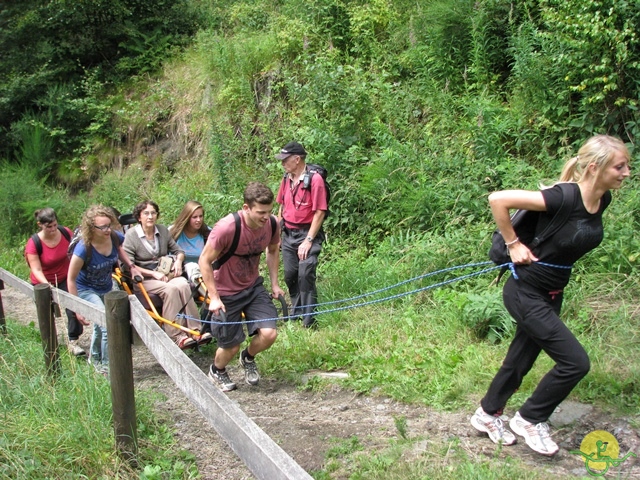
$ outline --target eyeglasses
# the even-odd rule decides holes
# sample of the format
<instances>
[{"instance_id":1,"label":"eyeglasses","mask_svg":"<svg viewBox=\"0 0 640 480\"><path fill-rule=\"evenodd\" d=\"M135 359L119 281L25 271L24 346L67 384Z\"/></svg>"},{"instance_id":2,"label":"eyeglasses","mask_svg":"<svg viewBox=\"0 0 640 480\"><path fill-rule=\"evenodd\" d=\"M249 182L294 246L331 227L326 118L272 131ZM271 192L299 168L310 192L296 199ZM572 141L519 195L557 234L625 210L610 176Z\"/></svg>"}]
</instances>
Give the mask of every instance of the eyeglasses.
<instances>
[{"instance_id":1,"label":"eyeglasses","mask_svg":"<svg viewBox=\"0 0 640 480\"><path fill-rule=\"evenodd\" d=\"M97 226L99 225L94 225L94 229L95 228L99 230L104 232L105 231L111 230L111 224L107 224L109 225L103 225Z\"/></svg>"},{"instance_id":2,"label":"eyeglasses","mask_svg":"<svg viewBox=\"0 0 640 480\"><path fill-rule=\"evenodd\" d=\"M149 217L154 217L158 214L157 213L156 211L143 211L140 213L144 216Z\"/></svg>"}]
</instances>

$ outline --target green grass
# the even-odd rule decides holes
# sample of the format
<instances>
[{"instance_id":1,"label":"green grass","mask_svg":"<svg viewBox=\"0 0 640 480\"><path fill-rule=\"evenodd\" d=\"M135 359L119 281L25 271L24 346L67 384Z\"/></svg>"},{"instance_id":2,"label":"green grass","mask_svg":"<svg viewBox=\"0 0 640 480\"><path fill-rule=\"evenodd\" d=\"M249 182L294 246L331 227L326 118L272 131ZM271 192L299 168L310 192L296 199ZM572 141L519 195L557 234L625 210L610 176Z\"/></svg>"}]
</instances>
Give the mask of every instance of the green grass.
<instances>
[{"instance_id":1,"label":"green grass","mask_svg":"<svg viewBox=\"0 0 640 480\"><path fill-rule=\"evenodd\" d=\"M153 402L148 393L138 391L136 400L138 440L138 467L134 468L116 454L111 408L110 386L107 380L68 354L65 349L61 351L61 374L56 377L46 376L39 333L33 326L22 326L9 321L7 325L7 335L0 337L0 478L5 479L76 479L80 478L103 479L119 478L124 479L193 479L199 477L193 454L177 449L172 433L153 410Z\"/></svg>"},{"instance_id":2,"label":"green grass","mask_svg":"<svg viewBox=\"0 0 640 480\"><path fill-rule=\"evenodd\" d=\"M351 480L423 480L429 479L448 480L509 480L515 478L530 480L552 479L557 477L540 469L534 470L526 466L517 459L507 457L498 461L488 457L481 458L466 451L460 440L453 437L444 443L433 442L421 436L399 440L390 440L384 445L367 445L367 441L354 436L346 439L332 439L333 446L327 450L325 468L310 473L317 480L328 480L338 478L347 478ZM496 454L500 451L497 447Z\"/></svg>"}]
</instances>

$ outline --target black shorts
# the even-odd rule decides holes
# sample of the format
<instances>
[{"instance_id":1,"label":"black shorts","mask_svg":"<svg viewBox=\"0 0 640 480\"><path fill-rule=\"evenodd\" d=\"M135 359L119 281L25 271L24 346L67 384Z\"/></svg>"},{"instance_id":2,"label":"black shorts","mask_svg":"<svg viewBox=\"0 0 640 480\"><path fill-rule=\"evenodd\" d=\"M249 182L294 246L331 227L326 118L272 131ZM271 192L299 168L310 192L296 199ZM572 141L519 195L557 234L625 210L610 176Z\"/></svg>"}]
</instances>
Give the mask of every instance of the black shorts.
<instances>
[{"instance_id":1,"label":"black shorts","mask_svg":"<svg viewBox=\"0 0 640 480\"><path fill-rule=\"evenodd\" d=\"M247 332L250 337L256 334L260 328L276 328L277 311L271 297L263 285L264 279L259 276L253 286L233 295L220 298L225 307L227 322L236 322L245 321L245 324L233 323L228 325L217 323L211 325L212 336L216 337L218 346L222 348L230 348L242 344L247 339L242 325L246 325ZM220 317L212 315L212 319L216 322L222 322ZM273 320L261 321L264 319L271 319ZM244 318L241 317L244 312Z\"/></svg>"}]
</instances>

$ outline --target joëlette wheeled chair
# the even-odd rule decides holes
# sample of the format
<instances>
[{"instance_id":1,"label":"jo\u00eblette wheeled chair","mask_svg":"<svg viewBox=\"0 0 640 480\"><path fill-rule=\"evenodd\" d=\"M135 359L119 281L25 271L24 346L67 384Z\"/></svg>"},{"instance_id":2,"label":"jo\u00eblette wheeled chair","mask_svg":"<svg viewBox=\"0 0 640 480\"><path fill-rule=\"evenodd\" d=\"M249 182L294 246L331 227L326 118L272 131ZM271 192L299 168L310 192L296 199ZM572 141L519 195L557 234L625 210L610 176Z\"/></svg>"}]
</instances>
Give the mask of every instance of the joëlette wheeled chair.
<instances>
[{"instance_id":1,"label":"jo\u00eblette wheeled chair","mask_svg":"<svg viewBox=\"0 0 640 480\"><path fill-rule=\"evenodd\" d=\"M162 306L162 299L157 295L148 293L142 283L143 278L126 276L120 268L115 269L113 277L121 289L130 295L135 295L150 316L161 325L167 324L179 329L193 336L201 336L210 331L209 322L212 314L208 309L209 302L207 289L197 264L187 263L184 273L191 285L193 297L200 309L201 318L204 322L199 331L190 329L165 318L161 316ZM138 221L131 214L123 214L117 218L125 231ZM279 314L284 318L288 317L288 308L284 298L281 294L278 298L280 305ZM137 283L140 291L136 293L133 282ZM204 343L196 342L195 348Z\"/></svg>"},{"instance_id":2,"label":"jo\u00eblette wheeled chair","mask_svg":"<svg viewBox=\"0 0 640 480\"><path fill-rule=\"evenodd\" d=\"M147 292L142 283L143 279L139 277L132 278L130 275L125 274L120 268L116 268L112 276L115 281L121 289L130 295L135 295L147 312L161 327L166 324L181 330L191 335L199 338L203 335L202 328L199 330L194 330L181 325L171 320L165 318L161 315L163 302L161 297L155 294L151 294ZM138 222L132 214L124 214L117 217L125 232L132 225ZM203 345L211 341L210 336L207 342L198 341L194 343L193 348L197 348L198 345ZM134 284L138 284L138 292L134 288Z\"/></svg>"}]
</instances>

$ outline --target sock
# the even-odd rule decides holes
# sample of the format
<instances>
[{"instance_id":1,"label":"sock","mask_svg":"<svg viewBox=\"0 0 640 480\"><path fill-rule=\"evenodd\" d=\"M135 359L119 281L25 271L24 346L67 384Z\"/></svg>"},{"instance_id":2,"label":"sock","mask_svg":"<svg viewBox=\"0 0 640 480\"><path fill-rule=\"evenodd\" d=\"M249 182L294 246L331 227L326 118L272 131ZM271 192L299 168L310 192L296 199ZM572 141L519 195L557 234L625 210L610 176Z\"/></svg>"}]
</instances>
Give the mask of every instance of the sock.
<instances>
[{"instance_id":1,"label":"sock","mask_svg":"<svg viewBox=\"0 0 640 480\"><path fill-rule=\"evenodd\" d=\"M248 354L248 348L247 348L243 350L242 355L244 360L251 362L253 362L255 357Z\"/></svg>"}]
</instances>

